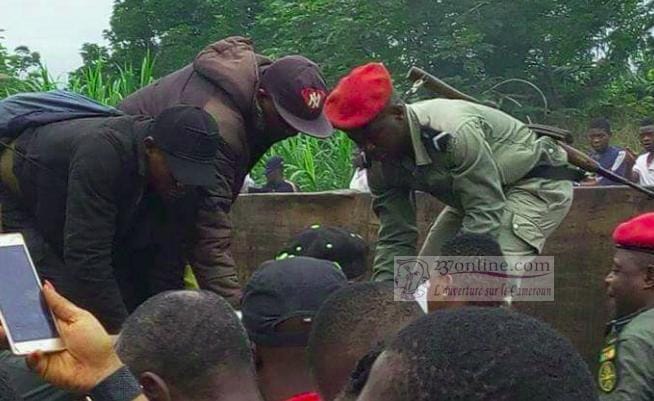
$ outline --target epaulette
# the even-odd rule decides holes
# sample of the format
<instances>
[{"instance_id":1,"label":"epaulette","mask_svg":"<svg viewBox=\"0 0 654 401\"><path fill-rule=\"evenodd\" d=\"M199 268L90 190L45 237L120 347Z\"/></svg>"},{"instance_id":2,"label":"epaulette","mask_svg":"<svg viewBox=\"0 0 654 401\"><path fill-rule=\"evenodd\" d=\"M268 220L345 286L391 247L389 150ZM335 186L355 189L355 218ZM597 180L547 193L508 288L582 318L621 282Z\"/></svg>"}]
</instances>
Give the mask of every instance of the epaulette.
<instances>
[{"instance_id":1,"label":"epaulette","mask_svg":"<svg viewBox=\"0 0 654 401\"><path fill-rule=\"evenodd\" d=\"M421 137L425 146L429 148L430 147L438 152L442 152L446 151L450 141L453 136L452 134L446 132L438 131L430 127L421 127Z\"/></svg>"}]
</instances>

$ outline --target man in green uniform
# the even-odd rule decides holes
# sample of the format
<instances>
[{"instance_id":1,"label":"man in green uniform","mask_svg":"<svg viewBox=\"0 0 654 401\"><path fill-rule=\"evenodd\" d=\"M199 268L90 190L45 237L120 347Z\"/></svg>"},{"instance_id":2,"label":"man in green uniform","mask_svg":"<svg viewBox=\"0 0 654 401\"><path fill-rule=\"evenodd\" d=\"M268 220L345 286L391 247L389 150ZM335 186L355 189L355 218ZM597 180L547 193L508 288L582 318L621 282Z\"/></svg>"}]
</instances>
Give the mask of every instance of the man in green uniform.
<instances>
[{"instance_id":1,"label":"man in green uniform","mask_svg":"<svg viewBox=\"0 0 654 401\"><path fill-rule=\"evenodd\" d=\"M606 278L607 294L615 314L615 320L608 323L606 340L599 359L598 383L601 401L637 401L654 400L654 213L647 213L619 225L613 233L613 239L617 249L613 261L613 266Z\"/></svg>"},{"instance_id":2,"label":"man in green uniform","mask_svg":"<svg viewBox=\"0 0 654 401\"><path fill-rule=\"evenodd\" d=\"M498 110L459 100L435 99L407 105L392 100L392 83L389 73L382 64L372 63L357 68L341 80L326 102L325 111L334 126L343 130L362 148L373 162L367 174L373 198L373 207L381 222L374 266L374 279L379 280L393 280L394 257L415 255L417 236L415 206L412 193L417 190L432 194L447 206L433 224L419 255L439 256L442 244L459 233L489 234L496 238L506 256L523 256L536 255L542 251L546 239L559 225L568 212L572 199L571 181L552 179L566 170L567 156L554 140L547 137L538 137L520 121Z\"/></svg>"}]
</instances>

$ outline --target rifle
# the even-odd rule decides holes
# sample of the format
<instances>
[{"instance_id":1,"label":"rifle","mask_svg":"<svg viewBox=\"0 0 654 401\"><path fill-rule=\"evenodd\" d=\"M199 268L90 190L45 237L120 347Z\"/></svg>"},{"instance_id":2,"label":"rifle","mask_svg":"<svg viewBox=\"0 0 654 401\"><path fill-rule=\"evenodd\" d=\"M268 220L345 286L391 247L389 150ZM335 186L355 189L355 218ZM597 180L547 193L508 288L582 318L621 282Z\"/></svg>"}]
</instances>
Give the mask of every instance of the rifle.
<instances>
[{"instance_id":1,"label":"rifle","mask_svg":"<svg viewBox=\"0 0 654 401\"><path fill-rule=\"evenodd\" d=\"M597 162L579 150L571 146L573 139L572 135L569 131L554 127L538 124L527 124L528 128L541 135L548 136L556 140L567 154L569 163L585 171L593 173L630 187L645 194L654 200L654 191L648 189L614 173L604 168ZM436 77L417 67L412 67L406 77L415 84L410 91L416 92L419 87L424 85L426 88L449 99L454 99L463 100L478 104L489 106L494 106L487 103L480 102L479 100L456 89Z\"/></svg>"}]
</instances>

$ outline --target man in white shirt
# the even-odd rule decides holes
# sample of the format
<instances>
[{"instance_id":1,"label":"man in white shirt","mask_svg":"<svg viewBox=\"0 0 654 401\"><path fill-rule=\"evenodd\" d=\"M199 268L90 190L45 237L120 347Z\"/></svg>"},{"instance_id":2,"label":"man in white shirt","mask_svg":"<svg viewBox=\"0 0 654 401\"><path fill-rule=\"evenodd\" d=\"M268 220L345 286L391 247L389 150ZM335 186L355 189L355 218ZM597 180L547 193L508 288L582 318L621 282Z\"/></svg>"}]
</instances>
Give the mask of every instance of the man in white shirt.
<instances>
[{"instance_id":1,"label":"man in white shirt","mask_svg":"<svg viewBox=\"0 0 654 401\"><path fill-rule=\"evenodd\" d=\"M654 120L650 118L642 119L640 130L640 140L645 152L638 157L633 168L633 181L637 182L641 185L648 186L654 186L654 166L652 162L654 161Z\"/></svg>"}]
</instances>

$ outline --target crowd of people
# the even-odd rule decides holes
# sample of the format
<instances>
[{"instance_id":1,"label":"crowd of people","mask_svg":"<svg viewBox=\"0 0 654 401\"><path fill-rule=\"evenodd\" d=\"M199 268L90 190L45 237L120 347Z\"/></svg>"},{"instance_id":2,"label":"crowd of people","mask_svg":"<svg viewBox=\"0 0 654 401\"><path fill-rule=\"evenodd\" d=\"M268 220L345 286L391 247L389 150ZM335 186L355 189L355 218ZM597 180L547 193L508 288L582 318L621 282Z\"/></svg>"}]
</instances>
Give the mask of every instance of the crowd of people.
<instances>
[{"instance_id":1,"label":"crowd of people","mask_svg":"<svg viewBox=\"0 0 654 401\"><path fill-rule=\"evenodd\" d=\"M406 401L417 400L597 400L634 400L651 400L653 395L654 317L654 212L620 224L612 234L616 248L614 266L606 278L608 297L617 316L609 325L605 347L598 351L601 365L595 378L569 340L541 321L511 310L505 303L459 302L455 299L430 303L426 311L416 302L397 301L393 282L359 281L369 251L360 237L342 228L316 225L296 235L275 259L262 263L246 283L240 308L241 318L225 299L207 290L169 290L149 298L127 317L115 342L93 315L60 296L48 281L44 287L44 296L54 313L67 350L51 354L35 353L26 358L30 368L45 380L63 389L55 399L72 401L87 393L95 400L128 401L141 398L156 401L195 400L327 401L368 400ZM499 245L488 235L461 234L443 246L450 255L498 255ZM0 369L0 400L21 401L20 391L11 386L16 377Z\"/></svg>"},{"instance_id":2,"label":"crowd of people","mask_svg":"<svg viewBox=\"0 0 654 401\"><path fill-rule=\"evenodd\" d=\"M249 38L231 37L209 45L189 64L125 98L116 109L61 91L15 96L0 101L0 198L4 231L22 233L44 287L43 293L55 316L66 351L31 354L25 361L42 379L69 392L57 390L21 367L23 359L0 354L0 369L15 391L1 394L26 400L66 400L86 393L95 401L127 401L135 399L308 401L319 400L596 400L654 400L654 327L650 322L654 307L654 214L641 215L617 227L613 237L617 249L613 268L606 278L609 299L616 309L595 379L571 343L545 324L514 311L504 301L472 302L452 296L423 303L395 301L397 256L534 257L542 252L547 240L565 218L573 201L573 176L579 176L554 136L538 134L519 120L495 108L463 100L433 99L407 104L395 94L391 75L382 62L356 66L329 90L316 63L302 56L285 56L274 61L256 52ZM229 250L232 239L231 207L242 192L296 192L299 188L284 177L284 160L277 156L267 160L265 186L246 184L249 171L273 144L299 133L327 139L336 128L342 130L356 144L357 185L370 191L380 226L373 256L363 238L342 228L313 226L301 233L241 285ZM588 131L595 158L605 167L647 183L654 143L654 124L644 120L640 137L646 152L630 166L631 152L609 146L610 126L597 119ZM429 193L444 204L419 250L414 192ZM186 269L188 280L201 290L185 290ZM602 181L592 177L580 185L601 185Z\"/></svg>"}]
</instances>

